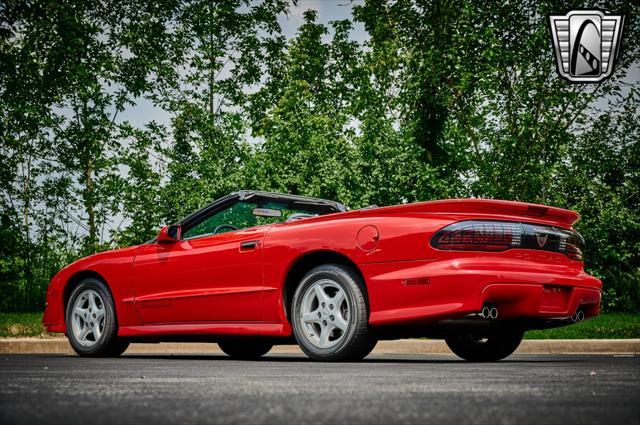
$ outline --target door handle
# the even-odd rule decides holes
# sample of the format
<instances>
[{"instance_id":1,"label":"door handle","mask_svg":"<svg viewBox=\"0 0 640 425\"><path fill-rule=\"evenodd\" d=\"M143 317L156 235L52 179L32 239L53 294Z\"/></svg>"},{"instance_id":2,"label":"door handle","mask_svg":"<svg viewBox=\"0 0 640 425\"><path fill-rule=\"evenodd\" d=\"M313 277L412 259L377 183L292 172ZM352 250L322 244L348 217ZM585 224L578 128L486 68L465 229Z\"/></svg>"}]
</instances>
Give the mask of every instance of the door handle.
<instances>
[{"instance_id":1,"label":"door handle","mask_svg":"<svg viewBox=\"0 0 640 425\"><path fill-rule=\"evenodd\" d=\"M259 245L260 241L258 240L252 240L248 241L245 241L240 243L240 249L243 250L250 250L254 249Z\"/></svg>"}]
</instances>

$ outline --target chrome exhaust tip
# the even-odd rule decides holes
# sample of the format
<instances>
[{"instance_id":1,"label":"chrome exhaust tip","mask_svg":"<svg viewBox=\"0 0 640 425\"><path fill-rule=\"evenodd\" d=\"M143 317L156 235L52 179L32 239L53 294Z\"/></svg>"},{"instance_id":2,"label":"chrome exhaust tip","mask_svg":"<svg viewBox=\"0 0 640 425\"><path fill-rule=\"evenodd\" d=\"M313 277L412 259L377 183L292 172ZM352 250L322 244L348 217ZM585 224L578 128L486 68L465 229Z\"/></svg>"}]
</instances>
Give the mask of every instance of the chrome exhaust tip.
<instances>
[{"instance_id":1,"label":"chrome exhaust tip","mask_svg":"<svg viewBox=\"0 0 640 425\"><path fill-rule=\"evenodd\" d=\"M484 305L479 314L479 316L485 319L490 319L494 320L497 319L498 315L499 315L497 307L491 306L490 304L488 305Z\"/></svg>"},{"instance_id":2,"label":"chrome exhaust tip","mask_svg":"<svg viewBox=\"0 0 640 425\"><path fill-rule=\"evenodd\" d=\"M571 317L571 321L575 323L583 321L585 317L584 312L583 310L577 310Z\"/></svg>"},{"instance_id":3,"label":"chrome exhaust tip","mask_svg":"<svg viewBox=\"0 0 640 425\"><path fill-rule=\"evenodd\" d=\"M482 318L486 318L484 319L490 318L490 314L491 310L488 306L484 306L482 309L480 314Z\"/></svg>"},{"instance_id":4,"label":"chrome exhaust tip","mask_svg":"<svg viewBox=\"0 0 640 425\"><path fill-rule=\"evenodd\" d=\"M490 318L495 320L496 319L498 318L498 310L496 307L492 307L490 310L489 315Z\"/></svg>"}]
</instances>

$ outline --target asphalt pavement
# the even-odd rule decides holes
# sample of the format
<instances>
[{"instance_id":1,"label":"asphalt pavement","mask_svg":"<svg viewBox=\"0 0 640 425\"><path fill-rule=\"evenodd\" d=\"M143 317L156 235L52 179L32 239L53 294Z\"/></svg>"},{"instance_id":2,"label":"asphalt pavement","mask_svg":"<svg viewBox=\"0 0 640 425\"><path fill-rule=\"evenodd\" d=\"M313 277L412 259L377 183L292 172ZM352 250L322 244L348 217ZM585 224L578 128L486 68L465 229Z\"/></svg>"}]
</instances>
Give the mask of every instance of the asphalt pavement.
<instances>
[{"instance_id":1,"label":"asphalt pavement","mask_svg":"<svg viewBox=\"0 0 640 425\"><path fill-rule=\"evenodd\" d=\"M234 361L222 355L128 355L112 359L94 359L54 355L3 355L0 359L0 424L17 423L111 424L218 423L327 423L387 424L391 423L442 424L476 423L481 424L640 424L640 357L603 355L515 355L502 362L487 364L466 363L448 355L374 355L358 363L316 363L298 355L271 355L260 361Z\"/></svg>"}]
</instances>

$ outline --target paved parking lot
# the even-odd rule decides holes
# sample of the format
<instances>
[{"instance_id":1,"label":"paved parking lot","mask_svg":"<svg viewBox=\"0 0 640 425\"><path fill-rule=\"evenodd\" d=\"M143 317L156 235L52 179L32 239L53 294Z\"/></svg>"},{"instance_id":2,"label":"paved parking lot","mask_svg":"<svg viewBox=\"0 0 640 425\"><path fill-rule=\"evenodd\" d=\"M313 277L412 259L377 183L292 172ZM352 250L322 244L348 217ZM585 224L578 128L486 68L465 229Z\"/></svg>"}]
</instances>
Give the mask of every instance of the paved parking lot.
<instances>
[{"instance_id":1,"label":"paved parking lot","mask_svg":"<svg viewBox=\"0 0 640 425\"><path fill-rule=\"evenodd\" d=\"M432 424L461 423L498 424L527 423L640 424L640 356L538 355L516 355L503 362L488 364L467 363L446 355L374 355L359 363L316 363L296 355L275 355L258 362L239 362L220 355L174 356L128 355L114 359L88 359L71 356L3 355L0 359L0 423L128 424L175 423L399 423Z\"/></svg>"}]
</instances>

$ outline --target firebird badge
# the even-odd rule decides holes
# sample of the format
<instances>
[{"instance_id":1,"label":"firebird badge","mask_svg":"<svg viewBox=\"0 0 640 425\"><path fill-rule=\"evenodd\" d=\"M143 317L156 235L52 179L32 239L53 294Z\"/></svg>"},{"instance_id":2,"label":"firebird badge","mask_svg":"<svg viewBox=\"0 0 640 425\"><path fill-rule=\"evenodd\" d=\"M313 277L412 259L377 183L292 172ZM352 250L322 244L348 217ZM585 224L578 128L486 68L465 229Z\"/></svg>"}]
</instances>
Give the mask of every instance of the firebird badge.
<instances>
[{"instance_id":1,"label":"firebird badge","mask_svg":"<svg viewBox=\"0 0 640 425\"><path fill-rule=\"evenodd\" d=\"M602 81L611 76L619 49L624 20L624 16L606 15L596 10L570 11L567 15L550 15L550 25L556 59L557 72L562 77L572 82L581 83L593 83Z\"/></svg>"},{"instance_id":2,"label":"firebird badge","mask_svg":"<svg viewBox=\"0 0 640 425\"><path fill-rule=\"evenodd\" d=\"M539 247L542 248L546 245L548 238L549 235L547 234L536 234L536 236L537 242Z\"/></svg>"}]
</instances>

